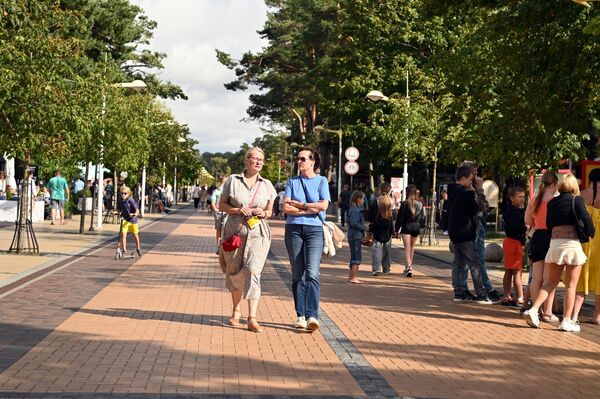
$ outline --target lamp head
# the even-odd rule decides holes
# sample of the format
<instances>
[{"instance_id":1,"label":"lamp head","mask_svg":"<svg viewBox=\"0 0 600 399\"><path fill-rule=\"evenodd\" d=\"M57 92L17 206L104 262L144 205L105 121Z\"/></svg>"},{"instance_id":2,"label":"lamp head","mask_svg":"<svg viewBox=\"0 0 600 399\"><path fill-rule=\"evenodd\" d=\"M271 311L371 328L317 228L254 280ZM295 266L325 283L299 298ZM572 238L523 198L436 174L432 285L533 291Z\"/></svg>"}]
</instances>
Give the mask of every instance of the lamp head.
<instances>
[{"instance_id":1,"label":"lamp head","mask_svg":"<svg viewBox=\"0 0 600 399\"><path fill-rule=\"evenodd\" d=\"M377 90L371 90L365 97L368 99L374 102L383 101L388 101L389 99L388 97L383 94L383 93Z\"/></svg>"}]
</instances>

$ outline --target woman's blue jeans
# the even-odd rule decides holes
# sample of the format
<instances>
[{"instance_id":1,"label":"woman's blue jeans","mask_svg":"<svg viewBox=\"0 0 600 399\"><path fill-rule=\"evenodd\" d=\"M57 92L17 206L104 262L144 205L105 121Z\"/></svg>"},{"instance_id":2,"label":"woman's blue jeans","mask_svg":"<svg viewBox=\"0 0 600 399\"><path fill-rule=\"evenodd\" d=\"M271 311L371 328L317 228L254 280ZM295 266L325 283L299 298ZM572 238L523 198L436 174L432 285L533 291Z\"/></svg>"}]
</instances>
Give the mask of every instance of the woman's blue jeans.
<instances>
[{"instance_id":1,"label":"woman's blue jeans","mask_svg":"<svg viewBox=\"0 0 600 399\"><path fill-rule=\"evenodd\" d=\"M318 319L318 315L320 295L319 270L324 243L323 226L318 226L291 224L286 224L285 229L285 242L289 258L292 268L292 289L297 317L304 317L308 318L313 317Z\"/></svg>"}]
</instances>

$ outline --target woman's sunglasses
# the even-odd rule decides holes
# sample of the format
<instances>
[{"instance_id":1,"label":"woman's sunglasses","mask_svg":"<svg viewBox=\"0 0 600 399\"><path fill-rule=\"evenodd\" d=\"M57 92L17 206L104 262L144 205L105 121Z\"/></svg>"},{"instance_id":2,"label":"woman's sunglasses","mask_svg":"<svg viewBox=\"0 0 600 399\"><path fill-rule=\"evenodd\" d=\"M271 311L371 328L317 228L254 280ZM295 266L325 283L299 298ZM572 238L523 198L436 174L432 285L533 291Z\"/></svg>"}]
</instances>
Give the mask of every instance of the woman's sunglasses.
<instances>
[{"instance_id":1,"label":"woman's sunglasses","mask_svg":"<svg viewBox=\"0 0 600 399\"><path fill-rule=\"evenodd\" d=\"M298 157L297 160L299 162L307 162L305 161L310 160L312 161L314 159L311 157L307 157L309 158L303 157Z\"/></svg>"}]
</instances>

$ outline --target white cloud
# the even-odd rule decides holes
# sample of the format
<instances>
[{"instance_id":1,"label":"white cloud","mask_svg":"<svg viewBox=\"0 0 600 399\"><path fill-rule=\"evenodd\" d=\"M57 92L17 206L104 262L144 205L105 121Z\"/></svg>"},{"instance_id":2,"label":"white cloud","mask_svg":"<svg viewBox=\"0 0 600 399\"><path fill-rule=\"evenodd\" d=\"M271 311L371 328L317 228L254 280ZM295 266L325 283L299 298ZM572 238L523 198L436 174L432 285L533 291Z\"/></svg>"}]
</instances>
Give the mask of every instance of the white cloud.
<instances>
[{"instance_id":1,"label":"white cloud","mask_svg":"<svg viewBox=\"0 0 600 399\"><path fill-rule=\"evenodd\" d=\"M144 10L147 16L158 23L151 45L151 50L166 53L165 69L160 72L161 79L180 85L189 97L188 101L166 101L178 121L189 125L193 137L200 142L200 151L237 151L243 142L251 143L261 132L257 123L239 121L247 116L246 111L249 105L248 97L251 92L229 92L222 85L233 80L235 75L216 60L215 49L226 51L236 57L247 51L257 51L266 44L256 33L265 24L267 8L262 0L129 0Z\"/></svg>"}]
</instances>

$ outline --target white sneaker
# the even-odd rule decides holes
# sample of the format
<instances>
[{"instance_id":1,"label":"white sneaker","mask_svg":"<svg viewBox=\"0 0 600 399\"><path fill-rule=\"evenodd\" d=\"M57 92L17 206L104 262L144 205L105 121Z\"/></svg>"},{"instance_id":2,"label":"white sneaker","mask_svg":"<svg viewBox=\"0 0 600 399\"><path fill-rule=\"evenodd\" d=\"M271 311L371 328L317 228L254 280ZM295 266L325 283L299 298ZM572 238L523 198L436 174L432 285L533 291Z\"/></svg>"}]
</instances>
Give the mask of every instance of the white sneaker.
<instances>
[{"instance_id":1,"label":"white sneaker","mask_svg":"<svg viewBox=\"0 0 600 399\"><path fill-rule=\"evenodd\" d=\"M372 274L372 276L379 276L381 272L379 271L373 271Z\"/></svg>"},{"instance_id":2,"label":"white sneaker","mask_svg":"<svg viewBox=\"0 0 600 399\"><path fill-rule=\"evenodd\" d=\"M307 324L306 320L304 316L299 316L294 323L294 327L297 328L301 329L305 329L307 328Z\"/></svg>"},{"instance_id":3,"label":"white sneaker","mask_svg":"<svg viewBox=\"0 0 600 399\"><path fill-rule=\"evenodd\" d=\"M539 328L540 324L538 310L534 308L533 308L526 310L523 314L523 316L528 325L535 328Z\"/></svg>"},{"instance_id":4,"label":"white sneaker","mask_svg":"<svg viewBox=\"0 0 600 399\"><path fill-rule=\"evenodd\" d=\"M574 321L570 319L566 318L564 318L560 324L558 328L558 329L562 331L573 332L580 332L581 328L578 321Z\"/></svg>"},{"instance_id":5,"label":"white sneaker","mask_svg":"<svg viewBox=\"0 0 600 399\"><path fill-rule=\"evenodd\" d=\"M314 331L319 329L319 323L317 319L313 317L309 317L308 322L307 329L310 331Z\"/></svg>"}]
</instances>

